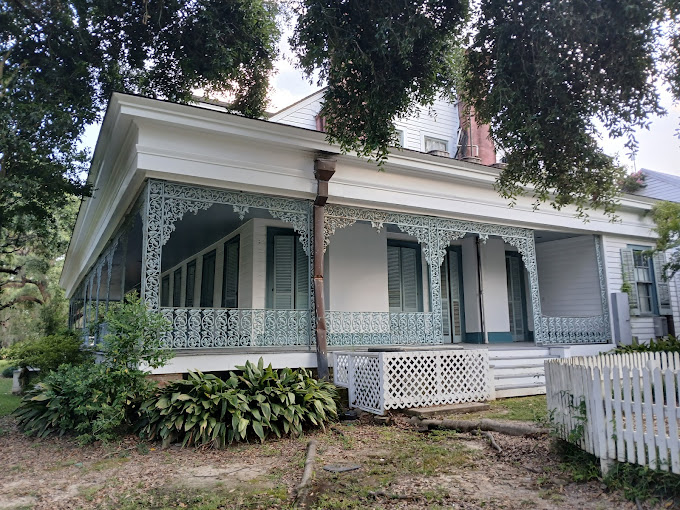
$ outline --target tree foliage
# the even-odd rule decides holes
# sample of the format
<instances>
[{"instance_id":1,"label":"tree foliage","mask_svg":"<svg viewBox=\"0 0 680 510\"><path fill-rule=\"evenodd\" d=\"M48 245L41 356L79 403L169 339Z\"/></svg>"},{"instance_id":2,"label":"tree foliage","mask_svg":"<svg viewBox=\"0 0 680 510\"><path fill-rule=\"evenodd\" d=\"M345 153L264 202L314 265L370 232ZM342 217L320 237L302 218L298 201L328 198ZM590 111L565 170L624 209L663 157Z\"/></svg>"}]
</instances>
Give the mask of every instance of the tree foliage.
<instances>
[{"instance_id":1,"label":"tree foliage","mask_svg":"<svg viewBox=\"0 0 680 510\"><path fill-rule=\"evenodd\" d=\"M654 230L658 235L655 248L658 251L666 252L670 250L664 271L670 271L671 278L680 268L680 252L678 249L680 246L680 203L665 201L656 204L651 211L652 217L656 225Z\"/></svg>"},{"instance_id":2,"label":"tree foliage","mask_svg":"<svg viewBox=\"0 0 680 510\"><path fill-rule=\"evenodd\" d=\"M196 88L229 93L233 110L248 116L259 116L264 112L269 75L272 69L279 34L275 19L277 6L264 0L138 0L131 2L104 0L74 0L59 2L43 0L9 0L0 3L0 204L0 271L12 270L16 253L30 246L35 250L54 237L56 230L54 215L67 204L70 196L85 196L91 189L82 180L89 155L77 146L85 126L97 120L112 91L136 93L186 103Z\"/></svg>"},{"instance_id":3,"label":"tree foliage","mask_svg":"<svg viewBox=\"0 0 680 510\"><path fill-rule=\"evenodd\" d=\"M319 82L327 82L321 114L325 119L329 140L340 144L344 151L352 150L363 156L374 156L381 163L386 157L389 145L397 141L393 120L415 113L417 105L431 103L443 89L451 91L453 73L451 55L464 24L467 8L467 0L437 0L425 2L416 0L385 1L373 0L360 2L319 0L303 0L297 6L299 16L292 42L303 70L309 75L319 69Z\"/></svg>"}]
</instances>

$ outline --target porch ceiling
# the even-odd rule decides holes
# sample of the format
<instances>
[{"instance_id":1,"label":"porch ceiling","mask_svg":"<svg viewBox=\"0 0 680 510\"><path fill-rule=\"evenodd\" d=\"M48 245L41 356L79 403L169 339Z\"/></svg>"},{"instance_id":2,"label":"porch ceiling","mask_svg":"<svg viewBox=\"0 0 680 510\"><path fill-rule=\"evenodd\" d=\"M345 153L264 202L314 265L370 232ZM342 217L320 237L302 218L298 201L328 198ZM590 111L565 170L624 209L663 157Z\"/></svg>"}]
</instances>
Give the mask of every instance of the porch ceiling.
<instances>
[{"instance_id":1,"label":"porch ceiling","mask_svg":"<svg viewBox=\"0 0 680 510\"><path fill-rule=\"evenodd\" d=\"M537 244L541 243L548 242L581 236L587 234L579 233L568 233L551 231L543 230L534 230L535 241Z\"/></svg>"}]
</instances>

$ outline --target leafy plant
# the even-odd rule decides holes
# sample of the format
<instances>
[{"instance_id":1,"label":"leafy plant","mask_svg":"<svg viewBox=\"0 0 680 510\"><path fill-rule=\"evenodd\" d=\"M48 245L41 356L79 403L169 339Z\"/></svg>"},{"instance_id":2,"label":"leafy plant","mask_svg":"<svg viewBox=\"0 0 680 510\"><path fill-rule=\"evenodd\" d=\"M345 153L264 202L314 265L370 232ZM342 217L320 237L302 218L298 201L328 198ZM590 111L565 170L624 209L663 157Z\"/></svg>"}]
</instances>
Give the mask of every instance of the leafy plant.
<instances>
[{"instance_id":1,"label":"leafy plant","mask_svg":"<svg viewBox=\"0 0 680 510\"><path fill-rule=\"evenodd\" d=\"M105 365L92 363L78 366L64 365L49 374L32 389L27 392L15 414L19 426L26 434L44 438L54 432L61 436L67 433L76 433L83 442L94 440L112 440L123 427L130 424L135 408L152 390L152 383L146 380L144 373L139 371L124 372L112 370Z\"/></svg>"},{"instance_id":2,"label":"leafy plant","mask_svg":"<svg viewBox=\"0 0 680 510\"><path fill-rule=\"evenodd\" d=\"M631 345L626 345L620 346L613 350L612 353L622 353L645 352L680 352L680 340L670 334L669 336L661 338L656 340L650 339L649 343L638 343L635 339Z\"/></svg>"},{"instance_id":3,"label":"leafy plant","mask_svg":"<svg viewBox=\"0 0 680 510\"><path fill-rule=\"evenodd\" d=\"M91 352L82 348L82 339L75 333L71 331L63 331L56 334L43 337L36 340L29 339L17 343L1 351L3 357L18 367L23 368L31 367L39 369L43 372L53 371L63 364L79 365L91 359Z\"/></svg>"},{"instance_id":4,"label":"leafy plant","mask_svg":"<svg viewBox=\"0 0 680 510\"><path fill-rule=\"evenodd\" d=\"M146 372L139 367L161 367L172 354L161 348L161 335L168 323L159 313L148 310L135 294L120 305L111 308L104 317L110 330L101 346L104 360L100 365L91 361L82 365L64 364L47 376L25 395L20 406L15 413L19 425L27 434L44 437L52 433L76 433L82 441L113 439L119 432L132 424L139 414L139 407L144 400L148 399L156 384L146 379Z\"/></svg>"},{"instance_id":5,"label":"leafy plant","mask_svg":"<svg viewBox=\"0 0 680 510\"><path fill-rule=\"evenodd\" d=\"M8 366L3 369L1 374L3 378L12 378L13 376L13 372L18 368L16 367L12 365Z\"/></svg>"},{"instance_id":6,"label":"leafy plant","mask_svg":"<svg viewBox=\"0 0 680 510\"><path fill-rule=\"evenodd\" d=\"M306 425L323 427L326 422L337 418L337 392L332 384L314 379L305 369L295 370L288 369L274 370L270 365L265 368L261 357L257 365L247 362L245 366L237 367L242 373L230 372L230 377L225 381L211 374L191 371L187 380L177 381L161 389L141 406L143 421L140 425L140 436L152 440L161 440L165 443L181 440L183 445L222 447L226 444L253 436L263 441L273 432L278 438L286 434L301 435Z\"/></svg>"},{"instance_id":7,"label":"leafy plant","mask_svg":"<svg viewBox=\"0 0 680 510\"><path fill-rule=\"evenodd\" d=\"M642 171L638 171L626 175L619 180L619 188L624 192L629 193L633 193L642 189L646 187L645 180L645 175Z\"/></svg>"}]
</instances>

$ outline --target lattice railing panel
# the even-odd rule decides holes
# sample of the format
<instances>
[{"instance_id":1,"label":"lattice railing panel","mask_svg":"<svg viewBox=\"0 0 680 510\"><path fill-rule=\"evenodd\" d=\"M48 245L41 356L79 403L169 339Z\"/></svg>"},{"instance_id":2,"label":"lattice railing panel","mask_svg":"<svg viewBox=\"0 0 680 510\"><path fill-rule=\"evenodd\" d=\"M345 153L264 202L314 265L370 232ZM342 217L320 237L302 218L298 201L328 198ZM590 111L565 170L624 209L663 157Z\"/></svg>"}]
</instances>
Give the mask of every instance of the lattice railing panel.
<instances>
[{"instance_id":1,"label":"lattice railing panel","mask_svg":"<svg viewBox=\"0 0 680 510\"><path fill-rule=\"evenodd\" d=\"M486 350L460 350L362 353L344 352L334 352L334 380L337 385L348 387L350 396L350 405L371 412L382 414L385 410L412 407L417 407L488 400L491 396L488 355ZM381 406L376 409L374 405L377 400Z\"/></svg>"},{"instance_id":2,"label":"lattice railing panel","mask_svg":"<svg viewBox=\"0 0 680 510\"><path fill-rule=\"evenodd\" d=\"M361 312L327 311L326 319L328 334L328 345L397 345L436 344L441 342L441 338L435 334L434 313L416 312L393 313L387 312Z\"/></svg>"},{"instance_id":3,"label":"lattice railing panel","mask_svg":"<svg viewBox=\"0 0 680 510\"><path fill-rule=\"evenodd\" d=\"M545 337L548 344L573 344L608 343L610 339L609 334L608 317L601 315L590 317L554 317L542 316L541 320Z\"/></svg>"},{"instance_id":4,"label":"lattice railing panel","mask_svg":"<svg viewBox=\"0 0 680 510\"><path fill-rule=\"evenodd\" d=\"M223 309L205 308L162 308L161 312L171 323L172 328L165 336L164 340L166 347L174 349L228 348L310 345L310 313L306 310Z\"/></svg>"}]
</instances>

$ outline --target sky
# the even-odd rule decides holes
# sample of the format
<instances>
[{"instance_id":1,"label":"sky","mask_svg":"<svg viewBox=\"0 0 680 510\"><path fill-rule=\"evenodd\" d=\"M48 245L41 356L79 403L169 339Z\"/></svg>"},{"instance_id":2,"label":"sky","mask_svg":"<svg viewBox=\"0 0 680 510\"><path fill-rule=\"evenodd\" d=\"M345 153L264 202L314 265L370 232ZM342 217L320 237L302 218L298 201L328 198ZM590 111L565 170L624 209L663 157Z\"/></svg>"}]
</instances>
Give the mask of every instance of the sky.
<instances>
[{"instance_id":1,"label":"sky","mask_svg":"<svg viewBox=\"0 0 680 510\"><path fill-rule=\"evenodd\" d=\"M601 143L606 153L617 157L618 163L632 170L644 168L661 172L680 175L680 139L678 135L680 128L680 105L673 103L671 95L664 90L661 94L662 106L669 112L663 117L653 116L648 130L637 130L638 152L634 157L629 154L622 139L613 140L603 135ZM312 85L293 64L291 52L285 34L281 42L281 56L275 64L275 73L271 81L270 104L268 111L274 112L299 100L318 90L315 79ZM99 131L99 125L94 125L87 128L83 141L83 146L89 147L93 153Z\"/></svg>"}]
</instances>

